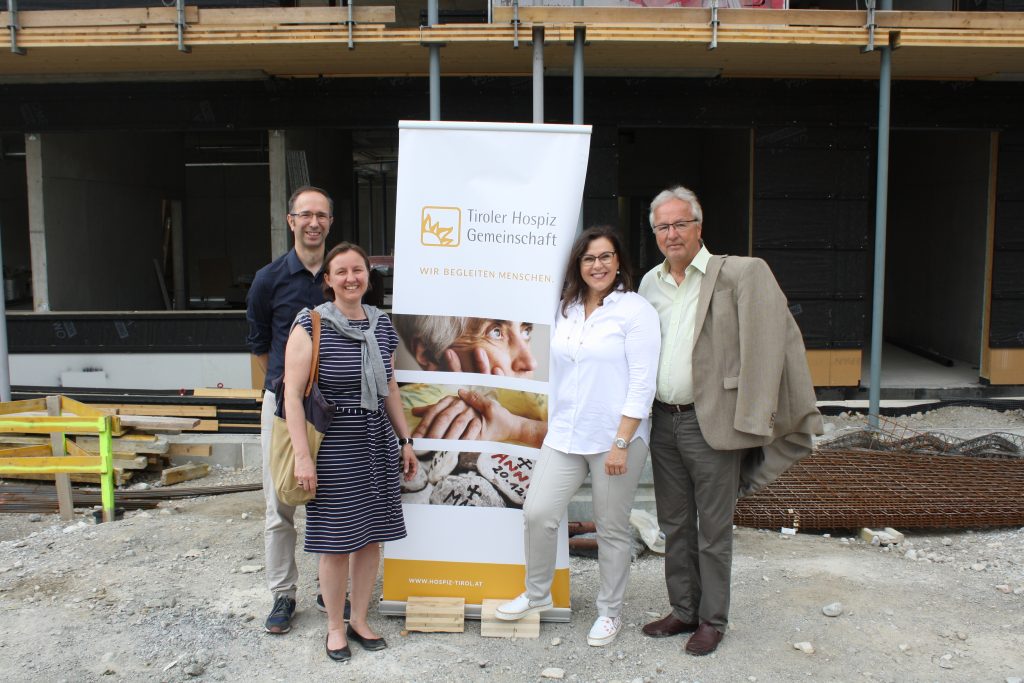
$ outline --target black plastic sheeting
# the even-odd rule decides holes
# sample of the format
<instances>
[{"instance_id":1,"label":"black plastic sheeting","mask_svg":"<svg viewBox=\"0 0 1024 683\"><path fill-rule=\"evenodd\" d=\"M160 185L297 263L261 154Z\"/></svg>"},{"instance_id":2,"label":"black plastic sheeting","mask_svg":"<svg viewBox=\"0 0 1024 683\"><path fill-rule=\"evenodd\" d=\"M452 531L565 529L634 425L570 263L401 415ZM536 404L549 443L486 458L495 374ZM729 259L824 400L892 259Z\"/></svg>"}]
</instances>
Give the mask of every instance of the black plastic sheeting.
<instances>
[{"instance_id":1,"label":"black plastic sheeting","mask_svg":"<svg viewBox=\"0 0 1024 683\"><path fill-rule=\"evenodd\" d=\"M226 352L247 351L246 338L249 326L242 313L151 314L113 313L90 314L66 312L62 313L21 315L11 314L7 317L8 342L10 353L170 352Z\"/></svg>"}]
</instances>

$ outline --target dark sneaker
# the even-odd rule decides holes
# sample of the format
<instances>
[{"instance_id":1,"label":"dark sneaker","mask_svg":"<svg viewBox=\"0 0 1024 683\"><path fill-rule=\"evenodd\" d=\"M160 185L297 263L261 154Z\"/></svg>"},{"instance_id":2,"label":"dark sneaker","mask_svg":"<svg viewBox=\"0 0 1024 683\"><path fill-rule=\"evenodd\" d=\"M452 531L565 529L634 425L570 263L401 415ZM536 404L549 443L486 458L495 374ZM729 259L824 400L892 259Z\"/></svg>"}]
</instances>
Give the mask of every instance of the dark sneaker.
<instances>
[{"instance_id":1,"label":"dark sneaker","mask_svg":"<svg viewBox=\"0 0 1024 683\"><path fill-rule=\"evenodd\" d=\"M265 629L268 633L277 634L285 634L291 630L291 622L295 611L296 601L287 595L278 595L275 599L274 605L265 623Z\"/></svg>"},{"instance_id":2,"label":"dark sneaker","mask_svg":"<svg viewBox=\"0 0 1024 683\"><path fill-rule=\"evenodd\" d=\"M343 618L346 623L350 620L351 605L348 596L346 595ZM316 600L317 609L321 612L327 613L327 609L323 600L322 594L318 594Z\"/></svg>"}]
</instances>

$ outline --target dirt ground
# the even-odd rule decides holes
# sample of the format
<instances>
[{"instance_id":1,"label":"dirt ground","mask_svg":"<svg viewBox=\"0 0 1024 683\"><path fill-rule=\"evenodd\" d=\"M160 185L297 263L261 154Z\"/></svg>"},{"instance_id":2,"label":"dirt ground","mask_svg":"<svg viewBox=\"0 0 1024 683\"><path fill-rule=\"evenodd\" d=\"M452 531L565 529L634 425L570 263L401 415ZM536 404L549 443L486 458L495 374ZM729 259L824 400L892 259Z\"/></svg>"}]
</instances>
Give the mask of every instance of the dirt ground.
<instances>
[{"instance_id":1,"label":"dirt ground","mask_svg":"<svg viewBox=\"0 0 1024 683\"><path fill-rule=\"evenodd\" d=\"M560 669L566 681L981 681L1010 682L1024 678L1024 528L981 531L909 532L903 545L887 550L841 534L784 536L777 530L736 529L730 629L716 654L698 659L683 653L684 637L649 639L639 629L667 609L661 557L646 553L634 562L623 618L627 627L608 648L587 647L586 635L595 616L597 565L593 559L571 559L573 618L570 624L543 624L539 640L482 639L478 623L469 621L463 634L402 634L403 620L371 613L371 621L392 646L379 654L353 648L353 661L343 665L329 661L323 651L326 617L314 609L314 559L300 552L299 611L291 634L266 635L262 625L270 604L263 571L263 499L260 491L164 503L159 510L129 513L123 521L100 525L62 521L55 515L0 514L0 670L5 681L250 681L342 680L363 681L542 681L545 669ZM256 481L256 470L218 471L203 483ZM842 603L840 616L825 616L823 606ZM809 642L813 653L795 648Z\"/></svg>"}]
</instances>

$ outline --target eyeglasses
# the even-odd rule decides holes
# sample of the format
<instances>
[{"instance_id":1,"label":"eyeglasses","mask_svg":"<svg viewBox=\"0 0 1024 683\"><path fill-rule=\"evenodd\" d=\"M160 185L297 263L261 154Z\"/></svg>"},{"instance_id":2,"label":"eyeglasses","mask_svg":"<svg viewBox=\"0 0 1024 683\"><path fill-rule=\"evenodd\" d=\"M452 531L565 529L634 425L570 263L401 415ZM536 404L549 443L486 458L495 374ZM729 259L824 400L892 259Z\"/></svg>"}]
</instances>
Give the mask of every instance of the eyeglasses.
<instances>
[{"instance_id":1,"label":"eyeglasses","mask_svg":"<svg viewBox=\"0 0 1024 683\"><path fill-rule=\"evenodd\" d=\"M596 256L592 255L585 255L579 260L584 267L593 267L596 261L600 261L602 265L610 265L616 253L611 251L600 254Z\"/></svg>"},{"instance_id":2,"label":"eyeglasses","mask_svg":"<svg viewBox=\"0 0 1024 683\"><path fill-rule=\"evenodd\" d=\"M325 221L333 218L330 214L319 212L302 211L304 212L292 213L287 214L294 218L298 218L304 221L309 221L315 218L318 221Z\"/></svg>"},{"instance_id":3,"label":"eyeglasses","mask_svg":"<svg viewBox=\"0 0 1024 683\"><path fill-rule=\"evenodd\" d=\"M700 223L698 219L690 219L688 220L683 220L672 223L660 224L653 226L653 231L658 234L667 234L668 230L673 229L677 232L681 233L696 223Z\"/></svg>"}]
</instances>

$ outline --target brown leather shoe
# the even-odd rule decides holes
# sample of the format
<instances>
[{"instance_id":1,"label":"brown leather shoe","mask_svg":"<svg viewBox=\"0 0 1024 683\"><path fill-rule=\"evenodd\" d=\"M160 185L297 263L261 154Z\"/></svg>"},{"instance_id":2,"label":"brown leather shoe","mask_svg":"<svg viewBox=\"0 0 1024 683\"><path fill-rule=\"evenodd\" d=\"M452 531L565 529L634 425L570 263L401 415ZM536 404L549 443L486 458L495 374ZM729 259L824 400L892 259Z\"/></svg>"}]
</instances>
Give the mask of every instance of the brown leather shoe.
<instances>
[{"instance_id":1,"label":"brown leather shoe","mask_svg":"<svg viewBox=\"0 0 1024 683\"><path fill-rule=\"evenodd\" d=\"M671 613L665 617L656 621L649 623L642 627L642 632L649 637L667 637L695 631L698 627L698 623L687 623L680 620Z\"/></svg>"},{"instance_id":2,"label":"brown leather shoe","mask_svg":"<svg viewBox=\"0 0 1024 683\"><path fill-rule=\"evenodd\" d=\"M685 651L690 654L696 656L703 656L711 653L715 651L724 635L710 624L705 622L700 624L697 629L687 642L685 646Z\"/></svg>"}]
</instances>

